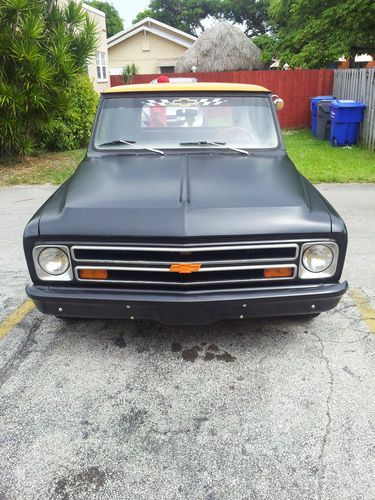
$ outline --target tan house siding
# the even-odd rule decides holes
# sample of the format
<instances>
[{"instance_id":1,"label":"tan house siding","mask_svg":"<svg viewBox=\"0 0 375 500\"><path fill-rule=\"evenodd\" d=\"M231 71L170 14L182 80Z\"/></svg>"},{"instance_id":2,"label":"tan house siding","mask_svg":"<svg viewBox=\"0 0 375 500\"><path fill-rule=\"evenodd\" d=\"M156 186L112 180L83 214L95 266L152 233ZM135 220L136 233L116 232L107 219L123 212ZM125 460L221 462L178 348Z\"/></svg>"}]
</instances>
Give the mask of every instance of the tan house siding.
<instances>
[{"instance_id":1,"label":"tan house siding","mask_svg":"<svg viewBox=\"0 0 375 500\"><path fill-rule=\"evenodd\" d=\"M105 14L102 12L84 3L83 2L82 6L91 18L95 21L97 26L98 42L96 51L96 55L92 57L89 63L88 70L89 75L94 85L94 89L98 92L106 90L110 85L109 81L107 40L106 21ZM102 64L102 68L98 71L102 74L100 78L98 77L97 70L97 60L98 58ZM99 53L105 56L98 56Z\"/></svg>"},{"instance_id":2,"label":"tan house siding","mask_svg":"<svg viewBox=\"0 0 375 500\"><path fill-rule=\"evenodd\" d=\"M179 44L148 32L140 32L129 38L108 49L109 67L115 69L119 69L129 64L133 63L137 65L139 69L139 73L147 74L148 73L160 73L160 65L167 66L174 66L179 58L187 49Z\"/></svg>"}]
</instances>

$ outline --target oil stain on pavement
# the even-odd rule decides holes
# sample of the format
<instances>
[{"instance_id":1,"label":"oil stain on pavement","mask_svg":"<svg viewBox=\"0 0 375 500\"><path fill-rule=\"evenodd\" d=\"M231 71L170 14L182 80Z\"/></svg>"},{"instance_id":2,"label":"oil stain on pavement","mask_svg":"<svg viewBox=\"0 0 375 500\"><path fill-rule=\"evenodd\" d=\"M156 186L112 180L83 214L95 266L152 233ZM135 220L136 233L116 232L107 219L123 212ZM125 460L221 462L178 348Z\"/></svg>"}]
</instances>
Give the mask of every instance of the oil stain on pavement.
<instances>
[{"instance_id":1,"label":"oil stain on pavement","mask_svg":"<svg viewBox=\"0 0 375 500\"><path fill-rule=\"evenodd\" d=\"M106 480L106 473L96 466L92 466L80 472L61 478L56 482L53 493L53 498L66 500L70 498L83 498L84 496L97 493L99 489L103 486Z\"/></svg>"},{"instance_id":2,"label":"oil stain on pavement","mask_svg":"<svg viewBox=\"0 0 375 500\"><path fill-rule=\"evenodd\" d=\"M208 344L202 341L201 345L195 345L190 348L185 348L179 343L171 343L171 352L181 352L181 356L184 361L191 362L195 362L199 357L205 361L212 361L212 360L228 362L233 362L237 359L226 351L220 352L219 347L215 344L206 345Z\"/></svg>"}]
</instances>

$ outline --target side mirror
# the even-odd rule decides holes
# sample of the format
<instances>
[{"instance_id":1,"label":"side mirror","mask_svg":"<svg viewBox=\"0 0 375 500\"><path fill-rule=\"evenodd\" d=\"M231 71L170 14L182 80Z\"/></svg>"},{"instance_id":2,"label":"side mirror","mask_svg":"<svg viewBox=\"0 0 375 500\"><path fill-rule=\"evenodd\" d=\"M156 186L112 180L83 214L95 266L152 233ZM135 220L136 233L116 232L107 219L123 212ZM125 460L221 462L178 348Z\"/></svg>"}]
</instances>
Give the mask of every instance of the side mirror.
<instances>
[{"instance_id":1,"label":"side mirror","mask_svg":"<svg viewBox=\"0 0 375 500\"><path fill-rule=\"evenodd\" d=\"M272 95L272 97L275 107L277 111L281 111L284 107L285 105L284 100L280 98L276 95Z\"/></svg>"}]
</instances>

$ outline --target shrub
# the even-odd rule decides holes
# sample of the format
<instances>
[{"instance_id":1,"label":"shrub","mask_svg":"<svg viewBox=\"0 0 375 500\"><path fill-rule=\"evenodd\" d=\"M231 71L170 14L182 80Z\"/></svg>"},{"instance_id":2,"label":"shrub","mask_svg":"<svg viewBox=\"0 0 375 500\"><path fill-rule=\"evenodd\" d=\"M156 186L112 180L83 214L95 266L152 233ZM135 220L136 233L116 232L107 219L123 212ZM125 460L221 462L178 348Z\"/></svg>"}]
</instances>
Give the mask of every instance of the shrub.
<instances>
[{"instance_id":1,"label":"shrub","mask_svg":"<svg viewBox=\"0 0 375 500\"><path fill-rule=\"evenodd\" d=\"M45 130L41 130L39 141L46 149L63 150L77 149L81 147L86 146L89 140L94 119L98 101L98 97L89 78L87 75L76 77L69 90L70 107L68 112L57 115L51 124Z\"/></svg>"},{"instance_id":2,"label":"shrub","mask_svg":"<svg viewBox=\"0 0 375 500\"><path fill-rule=\"evenodd\" d=\"M122 77L126 85L127 84L132 83L133 79L133 77L137 75L139 72L139 68L133 62L132 64L126 65L123 69L122 73Z\"/></svg>"},{"instance_id":3,"label":"shrub","mask_svg":"<svg viewBox=\"0 0 375 500\"><path fill-rule=\"evenodd\" d=\"M4 155L19 154L29 154L37 150L42 146L41 139L48 130L52 131L58 119L72 112L72 100L70 96L70 87L78 75L86 73L87 62L95 51L97 41L96 24L90 20L79 4L71 0L62 8L56 7L56 2L51 0L0 0L0 153Z\"/></svg>"}]
</instances>

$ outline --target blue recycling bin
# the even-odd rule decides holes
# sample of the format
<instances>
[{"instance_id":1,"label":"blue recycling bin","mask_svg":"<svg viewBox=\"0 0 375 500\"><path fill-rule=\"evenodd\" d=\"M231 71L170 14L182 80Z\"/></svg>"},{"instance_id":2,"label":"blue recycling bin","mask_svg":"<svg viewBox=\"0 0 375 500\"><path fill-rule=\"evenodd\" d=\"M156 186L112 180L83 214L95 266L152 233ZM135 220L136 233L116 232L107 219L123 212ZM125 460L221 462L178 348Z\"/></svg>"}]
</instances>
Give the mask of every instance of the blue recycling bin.
<instances>
[{"instance_id":1,"label":"blue recycling bin","mask_svg":"<svg viewBox=\"0 0 375 500\"><path fill-rule=\"evenodd\" d=\"M317 118L317 107L319 102L322 101L330 101L334 100L334 96L317 96L310 99L311 119L311 128L313 136L316 136Z\"/></svg>"},{"instance_id":2,"label":"blue recycling bin","mask_svg":"<svg viewBox=\"0 0 375 500\"><path fill-rule=\"evenodd\" d=\"M338 145L340 146L356 144L359 132L360 124L363 121L366 104L352 100L333 100L330 104L331 127L330 138L331 145Z\"/></svg>"}]
</instances>

